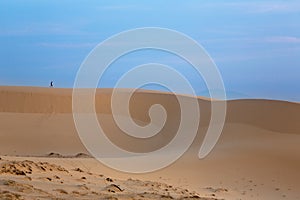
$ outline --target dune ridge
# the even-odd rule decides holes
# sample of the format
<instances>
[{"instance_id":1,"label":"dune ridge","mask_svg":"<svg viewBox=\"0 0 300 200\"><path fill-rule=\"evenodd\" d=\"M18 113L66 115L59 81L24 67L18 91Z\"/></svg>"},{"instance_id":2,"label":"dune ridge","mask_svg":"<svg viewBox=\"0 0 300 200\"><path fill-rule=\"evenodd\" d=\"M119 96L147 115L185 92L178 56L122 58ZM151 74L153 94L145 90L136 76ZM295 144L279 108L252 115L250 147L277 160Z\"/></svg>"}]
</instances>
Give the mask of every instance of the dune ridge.
<instances>
[{"instance_id":1,"label":"dune ridge","mask_svg":"<svg viewBox=\"0 0 300 200\"><path fill-rule=\"evenodd\" d=\"M231 123L242 123L260 127L265 129L279 132L300 133L300 123L298 123L300 116L300 103L273 100L253 99L242 99L240 100L231 100L227 101L227 113L226 122ZM5 113L34 113L55 114L72 113L72 89L58 88L24 87L10 87L0 86L0 112ZM180 112L175 95L170 93L144 90L138 90L133 96L131 102L131 107L137 107L140 109L131 109L131 113L134 119L146 122L150 121L147 114L151 105L158 103L162 105L168 109L171 117ZM97 89L96 96L96 111L100 114L102 113L111 114L110 104L111 100L112 89L107 88L103 89ZM210 120L210 100L198 96L198 100L201 112L201 126L207 126ZM122 92L126 92L126 89L118 89ZM194 98L186 96L185 98Z\"/></svg>"}]
</instances>

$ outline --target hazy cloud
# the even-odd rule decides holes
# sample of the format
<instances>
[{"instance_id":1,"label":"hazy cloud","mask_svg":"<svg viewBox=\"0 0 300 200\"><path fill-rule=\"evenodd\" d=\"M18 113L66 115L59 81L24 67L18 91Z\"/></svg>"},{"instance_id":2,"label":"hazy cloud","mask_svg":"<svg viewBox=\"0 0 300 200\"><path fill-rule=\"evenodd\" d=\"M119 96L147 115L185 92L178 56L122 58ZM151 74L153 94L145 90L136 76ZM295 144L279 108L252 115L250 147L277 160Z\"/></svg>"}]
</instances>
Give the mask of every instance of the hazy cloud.
<instances>
[{"instance_id":1,"label":"hazy cloud","mask_svg":"<svg viewBox=\"0 0 300 200\"><path fill-rule=\"evenodd\" d=\"M284 36L279 36L275 37L271 37L266 39L267 42L285 43L300 43L300 37Z\"/></svg>"},{"instance_id":2,"label":"hazy cloud","mask_svg":"<svg viewBox=\"0 0 300 200\"><path fill-rule=\"evenodd\" d=\"M272 1L264 2L260 1L256 2L251 1L253 2L246 2L232 3L228 3L228 5L231 5L235 7L242 8L248 11L245 12L257 14L258 13L274 13L295 12L300 11L300 3L290 2L287 1L285 2Z\"/></svg>"},{"instance_id":3,"label":"hazy cloud","mask_svg":"<svg viewBox=\"0 0 300 200\"><path fill-rule=\"evenodd\" d=\"M44 47L57 48L91 48L96 46L98 44L96 43L53 43L41 42L43 43L39 43L36 45Z\"/></svg>"}]
</instances>

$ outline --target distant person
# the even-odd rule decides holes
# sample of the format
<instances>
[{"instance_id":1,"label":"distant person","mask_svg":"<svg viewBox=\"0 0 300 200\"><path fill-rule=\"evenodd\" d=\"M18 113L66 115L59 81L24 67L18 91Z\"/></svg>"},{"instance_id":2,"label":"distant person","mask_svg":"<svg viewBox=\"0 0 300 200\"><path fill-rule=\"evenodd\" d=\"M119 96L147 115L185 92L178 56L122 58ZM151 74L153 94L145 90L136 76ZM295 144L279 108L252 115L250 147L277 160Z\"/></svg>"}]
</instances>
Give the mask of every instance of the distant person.
<instances>
[{"instance_id":1,"label":"distant person","mask_svg":"<svg viewBox=\"0 0 300 200\"><path fill-rule=\"evenodd\" d=\"M50 83L50 87L54 87L53 82L52 80Z\"/></svg>"}]
</instances>

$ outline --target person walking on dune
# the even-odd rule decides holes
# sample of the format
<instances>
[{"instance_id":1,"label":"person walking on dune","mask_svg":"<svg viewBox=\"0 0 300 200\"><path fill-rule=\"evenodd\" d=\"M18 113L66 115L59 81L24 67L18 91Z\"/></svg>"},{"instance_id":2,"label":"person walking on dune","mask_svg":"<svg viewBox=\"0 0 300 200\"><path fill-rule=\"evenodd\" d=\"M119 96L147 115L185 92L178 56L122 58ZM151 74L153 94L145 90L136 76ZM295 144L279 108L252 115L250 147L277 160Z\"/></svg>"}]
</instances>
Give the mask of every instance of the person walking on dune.
<instances>
[{"instance_id":1,"label":"person walking on dune","mask_svg":"<svg viewBox=\"0 0 300 200\"><path fill-rule=\"evenodd\" d=\"M50 87L54 87L53 82L52 80L50 83Z\"/></svg>"}]
</instances>

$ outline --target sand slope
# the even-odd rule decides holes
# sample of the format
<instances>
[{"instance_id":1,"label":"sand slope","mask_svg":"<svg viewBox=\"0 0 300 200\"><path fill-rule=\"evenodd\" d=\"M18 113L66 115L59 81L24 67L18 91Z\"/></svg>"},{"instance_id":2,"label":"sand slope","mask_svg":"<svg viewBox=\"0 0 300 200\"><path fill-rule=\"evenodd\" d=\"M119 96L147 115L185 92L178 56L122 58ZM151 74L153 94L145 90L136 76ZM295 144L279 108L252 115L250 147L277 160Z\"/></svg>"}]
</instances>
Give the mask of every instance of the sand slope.
<instances>
[{"instance_id":1,"label":"sand slope","mask_svg":"<svg viewBox=\"0 0 300 200\"><path fill-rule=\"evenodd\" d=\"M188 191L188 190L157 182L151 181L142 181L134 179L120 180L108 177L102 174L90 172L84 168L82 169L78 167L63 167L59 165L50 163L46 161L35 161L35 159L31 160L16 160L12 157L6 157L0 160L0 199L57 199L55 198L64 199L132 199L136 198L141 199L170 199L174 198L179 199L211 199L209 198L201 198L197 193Z\"/></svg>"},{"instance_id":2,"label":"sand slope","mask_svg":"<svg viewBox=\"0 0 300 200\"><path fill-rule=\"evenodd\" d=\"M91 158L74 158L54 158L50 157L42 158L31 158L35 162L49 162L70 170L74 165L88 168L91 173L100 174L126 180L131 178L171 184L175 187L187 188L192 191L196 191L200 196L208 198L243 199L299 199L300 175L300 104L280 101L262 100L240 100L228 101L226 123L221 137L215 148L209 156L203 160L199 160L197 155L210 119L210 100L198 97L201 113L200 126L197 137L188 152L179 160L169 167L154 173L141 175L124 174L111 170ZM12 157L5 157L6 160L26 160L25 156L45 156L52 152L68 156L80 153L88 153L80 141L75 128L72 115L72 89L21 87L0 87L0 155L21 156L20 158ZM96 97L96 108L100 123L109 134L108 136L114 143L127 150L137 152L145 152L157 149L168 143L173 137L176 132L180 118L180 112L179 105L174 94L140 90L133 97L130 103L130 111L133 118L137 123L146 124L150 121L148 111L151 105L158 103L164 106L168 115L166 124L162 131L154 137L144 140L133 138L123 134L112 119L110 105L111 89L98 89ZM16 175L9 176L1 174L0 179L4 180L11 179L20 182ZM71 187L66 193L70 194L75 189L67 184L65 187ZM52 195L58 194L46 191ZM158 196L164 193L157 192ZM23 180L22 184L28 184ZM120 90L121 93L127 90Z\"/></svg>"}]
</instances>

